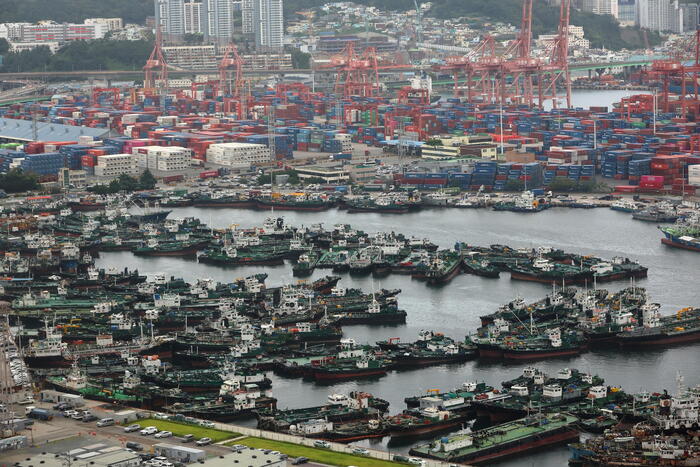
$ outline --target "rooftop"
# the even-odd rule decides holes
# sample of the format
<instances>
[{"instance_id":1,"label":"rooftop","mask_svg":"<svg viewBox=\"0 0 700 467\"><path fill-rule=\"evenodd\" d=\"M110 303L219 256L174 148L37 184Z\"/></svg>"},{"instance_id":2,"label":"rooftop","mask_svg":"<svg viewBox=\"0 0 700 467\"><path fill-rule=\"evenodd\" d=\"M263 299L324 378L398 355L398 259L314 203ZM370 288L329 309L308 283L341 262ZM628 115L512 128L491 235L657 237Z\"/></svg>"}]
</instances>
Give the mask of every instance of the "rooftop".
<instances>
[{"instance_id":1,"label":"rooftop","mask_svg":"<svg viewBox=\"0 0 700 467\"><path fill-rule=\"evenodd\" d=\"M42 141L46 142L55 141L77 141L80 136L91 136L95 138L107 137L110 129L102 128L94 128L41 122L37 122L37 141ZM34 122L27 120L0 118L0 138L29 142L34 140L32 128Z\"/></svg>"}]
</instances>

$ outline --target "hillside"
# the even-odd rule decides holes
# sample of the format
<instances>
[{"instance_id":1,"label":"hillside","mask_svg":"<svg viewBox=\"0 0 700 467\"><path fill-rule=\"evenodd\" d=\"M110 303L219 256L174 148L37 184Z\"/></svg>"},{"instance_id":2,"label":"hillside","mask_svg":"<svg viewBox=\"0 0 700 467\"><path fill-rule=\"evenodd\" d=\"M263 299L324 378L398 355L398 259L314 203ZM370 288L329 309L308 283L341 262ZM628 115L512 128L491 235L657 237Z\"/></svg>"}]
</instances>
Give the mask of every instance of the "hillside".
<instances>
[{"instance_id":1,"label":"hillside","mask_svg":"<svg viewBox=\"0 0 700 467\"><path fill-rule=\"evenodd\" d=\"M18 22L23 21L32 22L44 19L48 19L60 22L82 22L85 18L96 17L121 17L127 22L144 24L145 17L154 15L154 5L153 0L19 0L0 0L0 22Z\"/></svg>"},{"instance_id":2,"label":"hillside","mask_svg":"<svg viewBox=\"0 0 700 467\"><path fill-rule=\"evenodd\" d=\"M146 17L154 14L153 0L0 0L0 22L35 21L47 19L63 22L79 22L89 17L122 17L127 22L144 23ZM440 18L452 18L464 16L518 24L520 20L521 0L433 0L433 7L428 14ZM636 28L620 28L613 18L572 11L572 23L584 27L587 37L594 46L616 50L622 48L637 48L643 46L643 37ZM548 33L555 31L558 18L558 9L545 6L541 0L536 0L533 18L533 30L535 34ZM407 10L413 8L413 0L354 0L358 3L376 6L384 9L397 10ZM322 5L326 0L285 0L285 12L288 17L295 11ZM658 34L648 33L649 40L652 45L659 42Z\"/></svg>"}]
</instances>

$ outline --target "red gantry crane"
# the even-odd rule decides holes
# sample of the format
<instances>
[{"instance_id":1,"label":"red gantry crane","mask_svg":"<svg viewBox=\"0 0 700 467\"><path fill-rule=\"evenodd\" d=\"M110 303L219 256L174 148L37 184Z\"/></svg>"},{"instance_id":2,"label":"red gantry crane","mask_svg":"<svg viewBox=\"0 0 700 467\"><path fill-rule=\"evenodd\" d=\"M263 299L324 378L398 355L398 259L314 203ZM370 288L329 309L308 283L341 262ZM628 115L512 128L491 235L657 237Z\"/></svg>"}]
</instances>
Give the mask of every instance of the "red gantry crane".
<instances>
[{"instance_id":1,"label":"red gantry crane","mask_svg":"<svg viewBox=\"0 0 700 467\"><path fill-rule=\"evenodd\" d=\"M167 64L162 52L162 38L160 26L157 26L154 48L145 64L143 68L144 72L144 94L154 94L157 83L159 80L162 87L167 89L168 85L168 73Z\"/></svg>"},{"instance_id":2,"label":"red gantry crane","mask_svg":"<svg viewBox=\"0 0 700 467\"><path fill-rule=\"evenodd\" d=\"M341 54L331 57L331 63L322 68L334 68L337 72L335 86L336 95L347 97L355 96L364 97L375 97L380 89L379 80L379 70L398 70L411 68L411 65L380 65L375 47L367 47L361 54L356 51L354 42L348 42Z\"/></svg>"}]
</instances>

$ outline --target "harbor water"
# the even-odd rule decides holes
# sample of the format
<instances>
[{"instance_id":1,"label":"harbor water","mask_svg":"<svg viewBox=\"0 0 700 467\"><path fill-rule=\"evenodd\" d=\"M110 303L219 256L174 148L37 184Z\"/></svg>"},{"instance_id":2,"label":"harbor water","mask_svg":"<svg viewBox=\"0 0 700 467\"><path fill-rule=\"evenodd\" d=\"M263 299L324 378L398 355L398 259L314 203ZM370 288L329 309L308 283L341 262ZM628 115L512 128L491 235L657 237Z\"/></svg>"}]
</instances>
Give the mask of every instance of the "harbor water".
<instances>
[{"instance_id":1,"label":"harbor water","mask_svg":"<svg viewBox=\"0 0 700 467\"><path fill-rule=\"evenodd\" d=\"M608 258L622 256L636 260L649 268L648 278L636 283L649 291L652 301L662 303L663 313L670 314L685 306L699 305L697 278L700 255L666 247L660 243L661 234L654 224L632 220L631 215L602 208L589 210L554 208L533 215L485 210L432 209L404 215L352 214L334 209L323 213L301 212L277 213L230 209L176 208L169 217L197 217L213 227L222 228L236 224L241 228L260 226L267 217L281 215L289 225L304 226L321 223L328 229L339 222L367 232L392 231L428 238L443 248L452 248L457 240L480 246L495 244L532 248L549 246L571 252ZM550 287L538 283L511 281L509 273L502 273L498 280L460 274L448 284L434 288L409 277L395 275L379 279L342 274L341 286L366 289L400 288L399 305L408 312L406 325L381 327L349 326L344 328L344 335L363 344L392 337L413 341L421 329L435 330L458 339L475 330L480 317L519 296L533 302L551 291ZM329 393L346 393L353 390L368 391L391 402L390 412L396 413L405 408L403 398L433 389L450 390L467 381L483 381L497 387L505 380L518 376L525 364L492 363L477 360L461 364L390 373L381 379L345 382L328 386L273 376L273 393L280 408L294 408L322 404ZM604 376L607 385L618 385L629 391L675 389L677 371L684 375L686 384L700 384L697 362L700 345L689 345L664 350L624 352L594 349L580 356L538 362L534 365L551 373L563 367L577 368ZM97 267L138 267L140 272L150 274L161 272L188 280L207 277L226 282L263 270L269 273L268 286L295 282L289 262L283 266L223 268L178 258L137 258L128 252L101 253ZM567 449L562 447L508 461L497 465L566 465ZM387 444L387 438L381 441L370 440L357 443L403 453L411 446ZM626 282L604 283L603 288L614 290L630 285ZM328 270L315 271L310 280L328 274Z\"/></svg>"}]
</instances>

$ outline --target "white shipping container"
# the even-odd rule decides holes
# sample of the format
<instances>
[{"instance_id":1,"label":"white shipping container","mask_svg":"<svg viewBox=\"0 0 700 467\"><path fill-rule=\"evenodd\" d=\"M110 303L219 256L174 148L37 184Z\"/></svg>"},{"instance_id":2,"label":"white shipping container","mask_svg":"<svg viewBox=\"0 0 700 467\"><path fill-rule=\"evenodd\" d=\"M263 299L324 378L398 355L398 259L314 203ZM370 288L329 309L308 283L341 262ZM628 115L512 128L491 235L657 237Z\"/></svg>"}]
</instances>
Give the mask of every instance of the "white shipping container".
<instances>
[{"instance_id":1,"label":"white shipping container","mask_svg":"<svg viewBox=\"0 0 700 467\"><path fill-rule=\"evenodd\" d=\"M696 186L700 186L700 176L696 176L698 177L689 177L688 182L689 185Z\"/></svg>"}]
</instances>

